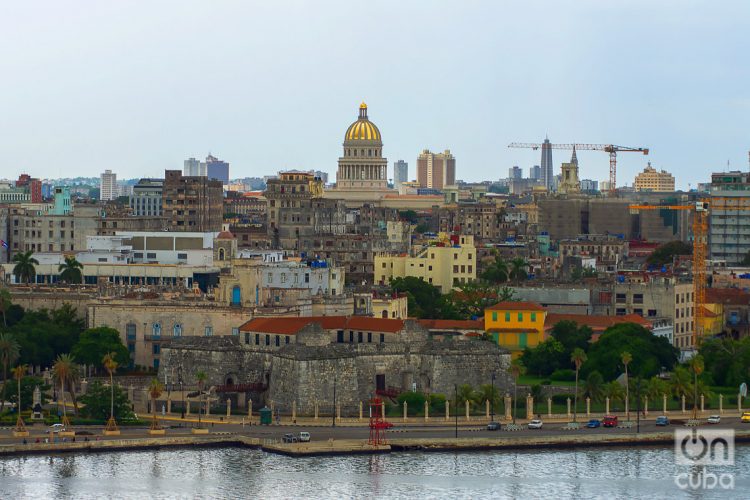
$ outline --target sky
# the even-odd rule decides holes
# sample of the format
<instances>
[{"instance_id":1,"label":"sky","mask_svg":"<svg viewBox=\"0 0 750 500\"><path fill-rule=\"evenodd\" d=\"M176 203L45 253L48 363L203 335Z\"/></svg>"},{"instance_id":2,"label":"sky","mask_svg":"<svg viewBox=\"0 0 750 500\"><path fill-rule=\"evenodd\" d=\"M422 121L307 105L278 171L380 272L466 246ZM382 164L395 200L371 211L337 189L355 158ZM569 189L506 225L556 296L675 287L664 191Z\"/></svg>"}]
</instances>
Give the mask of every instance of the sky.
<instances>
[{"instance_id":1,"label":"sky","mask_svg":"<svg viewBox=\"0 0 750 500\"><path fill-rule=\"evenodd\" d=\"M547 134L553 143L598 143L650 148L650 156L622 152L618 158L618 184L629 184L647 162L673 173L683 190L709 180L711 171L747 170L750 145L750 2L672 0L478 1L205 1L60 2L52 1L4 2L0 20L0 177L14 178L23 171L40 178L94 176L110 168L123 178L163 176L164 169L181 169L184 159L212 154L230 163L231 178L270 175L285 169L315 169L335 173L346 127L356 119L360 101L368 103L370 119L380 128L389 165L401 158L408 162L412 179L420 150L451 150L457 160L457 178L469 181L507 178L509 166L518 165L525 170L540 162L540 151L507 148L509 142L541 142ZM601 152L579 152L580 178L608 179L608 154ZM556 171L570 152L554 151Z\"/></svg>"}]
</instances>

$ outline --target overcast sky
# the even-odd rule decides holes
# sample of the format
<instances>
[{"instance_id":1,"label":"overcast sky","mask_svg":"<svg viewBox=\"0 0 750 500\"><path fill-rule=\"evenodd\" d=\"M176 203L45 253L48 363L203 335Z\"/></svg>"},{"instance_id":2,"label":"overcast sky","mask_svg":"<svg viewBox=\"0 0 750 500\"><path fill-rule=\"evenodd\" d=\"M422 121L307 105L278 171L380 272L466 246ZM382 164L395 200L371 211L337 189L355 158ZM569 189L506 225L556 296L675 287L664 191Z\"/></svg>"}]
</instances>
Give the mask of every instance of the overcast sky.
<instances>
[{"instance_id":1,"label":"overcast sky","mask_svg":"<svg viewBox=\"0 0 750 500\"><path fill-rule=\"evenodd\" d=\"M95 176L108 167L122 178L163 175L164 168L180 169L188 156L203 158L210 152L231 163L230 177L263 176L288 168L319 169L334 174L346 127L356 119L359 102L367 101L370 118L381 129L388 161L407 160L414 178L416 157L424 147L438 152L449 147L457 159L457 178L468 180L507 178L509 166L539 164L539 151L507 149L510 141L540 142L547 133L552 142L608 143L651 148L651 155L620 154L618 181L629 184L650 158L654 166L675 173L679 188L707 181L711 171L748 168L750 117L750 1L463 1L287 2L283 1L65 2L53 1L4 2L0 16L0 177L15 177L23 171L38 177ZM604 152L580 152L581 178L607 179L608 159ZM553 156L557 171L570 153L556 150Z\"/></svg>"}]
</instances>

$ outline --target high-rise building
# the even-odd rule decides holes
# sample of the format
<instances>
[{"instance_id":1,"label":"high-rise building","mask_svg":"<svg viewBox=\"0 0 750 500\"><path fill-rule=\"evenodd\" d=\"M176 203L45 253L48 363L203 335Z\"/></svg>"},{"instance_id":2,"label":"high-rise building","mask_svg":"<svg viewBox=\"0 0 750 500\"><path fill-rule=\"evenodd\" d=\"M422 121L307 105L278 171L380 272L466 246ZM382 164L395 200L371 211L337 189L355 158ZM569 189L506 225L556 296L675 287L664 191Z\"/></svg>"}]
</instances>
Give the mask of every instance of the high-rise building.
<instances>
[{"instance_id":1,"label":"high-rise building","mask_svg":"<svg viewBox=\"0 0 750 500\"><path fill-rule=\"evenodd\" d=\"M16 187L24 188L28 191L31 203L42 203L43 199L42 192L42 183L40 179L32 178L27 174L21 174L15 183Z\"/></svg>"},{"instance_id":2,"label":"high-rise building","mask_svg":"<svg viewBox=\"0 0 750 500\"><path fill-rule=\"evenodd\" d=\"M594 192L598 191L598 181L587 179L580 179L580 187L581 191L586 192Z\"/></svg>"},{"instance_id":3,"label":"high-rise building","mask_svg":"<svg viewBox=\"0 0 750 500\"><path fill-rule=\"evenodd\" d=\"M404 182L409 182L408 173L408 163L403 160L399 160L394 163L394 175L393 179L394 183L394 187L398 189L399 185Z\"/></svg>"},{"instance_id":4,"label":"high-rise building","mask_svg":"<svg viewBox=\"0 0 750 500\"><path fill-rule=\"evenodd\" d=\"M129 204L133 216L140 217L157 217L162 215L162 207L163 189L164 179L154 179L144 178L139 180L137 184L133 186L133 192L129 199Z\"/></svg>"},{"instance_id":5,"label":"high-rise building","mask_svg":"<svg viewBox=\"0 0 750 500\"><path fill-rule=\"evenodd\" d=\"M521 168L517 166L512 166L514 167L509 168L509 172L508 177L509 180L519 180L523 178L523 174Z\"/></svg>"},{"instance_id":6,"label":"high-rise building","mask_svg":"<svg viewBox=\"0 0 750 500\"><path fill-rule=\"evenodd\" d=\"M209 179L213 179L221 181L224 184L229 184L229 164L209 154L206 159L205 166L206 164L206 174Z\"/></svg>"},{"instance_id":7,"label":"high-rise building","mask_svg":"<svg viewBox=\"0 0 750 500\"><path fill-rule=\"evenodd\" d=\"M105 170L105 172L100 175L100 200L105 201L110 201L116 199L118 196L117 175L110 170Z\"/></svg>"},{"instance_id":8,"label":"high-rise building","mask_svg":"<svg viewBox=\"0 0 750 500\"><path fill-rule=\"evenodd\" d=\"M636 191L669 192L675 191L675 180L673 175L663 170L660 172L653 168L650 161L644 171L636 175L634 183L634 190Z\"/></svg>"},{"instance_id":9,"label":"high-rise building","mask_svg":"<svg viewBox=\"0 0 750 500\"><path fill-rule=\"evenodd\" d=\"M455 185L455 158L448 149L441 153L433 153L426 149L418 156L417 163L417 180L420 187L427 188L442 189L447 186Z\"/></svg>"},{"instance_id":10,"label":"high-rise building","mask_svg":"<svg viewBox=\"0 0 750 500\"><path fill-rule=\"evenodd\" d=\"M206 164L201 162L196 159L192 157L184 161L183 175L188 176L207 176L206 168Z\"/></svg>"},{"instance_id":11,"label":"high-rise building","mask_svg":"<svg viewBox=\"0 0 750 500\"><path fill-rule=\"evenodd\" d=\"M552 159L552 153L551 144L548 138L545 138L541 150L541 180L543 185L548 189L552 189L555 183L554 178L554 173Z\"/></svg>"},{"instance_id":12,"label":"high-rise building","mask_svg":"<svg viewBox=\"0 0 750 500\"><path fill-rule=\"evenodd\" d=\"M539 165L535 165L529 168L529 175L530 179L535 180L540 180L541 178L541 168Z\"/></svg>"},{"instance_id":13,"label":"high-rise building","mask_svg":"<svg viewBox=\"0 0 750 500\"><path fill-rule=\"evenodd\" d=\"M204 176L183 176L180 170L166 170L162 194L162 213L168 220L168 224L171 230L186 231L221 231L223 218L223 186L221 181L210 179Z\"/></svg>"},{"instance_id":14,"label":"high-rise building","mask_svg":"<svg viewBox=\"0 0 750 500\"><path fill-rule=\"evenodd\" d=\"M737 171L720 173L713 173L710 191L711 199L724 198L716 201L715 206L711 207L709 218L709 250L711 259L725 261L729 265L738 265L750 251L750 210L741 210L741 206L750 204L750 173ZM719 204L727 209L718 210ZM729 208L734 205L738 206L736 210Z\"/></svg>"}]
</instances>

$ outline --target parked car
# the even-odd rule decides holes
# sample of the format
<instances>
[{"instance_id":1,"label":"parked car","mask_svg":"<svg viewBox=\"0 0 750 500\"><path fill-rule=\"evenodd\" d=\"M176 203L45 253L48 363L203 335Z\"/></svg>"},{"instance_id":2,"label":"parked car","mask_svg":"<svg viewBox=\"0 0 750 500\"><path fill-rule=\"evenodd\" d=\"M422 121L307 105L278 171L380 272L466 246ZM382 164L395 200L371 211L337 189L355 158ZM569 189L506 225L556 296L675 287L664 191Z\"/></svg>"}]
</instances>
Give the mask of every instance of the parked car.
<instances>
[{"instance_id":1,"label":"parked car","mask_svg":"<svg viewBox=\"0 0 750 500\"><path fill-rule=\"evenodd\" d=\"M287 443L293 443L298 442L298 437L291 433L288 433L283 436L282 441L282 442Z\"/></svg>"},{"instance_id":2,"label":"parked car","mask_svg":"<svg viewBox=\"0 0 750 500\"><path fill-rule=\"evenodd\" d=\"M311 437L309 432L308 432L303 431L299 433L299 442L309 442L311 438Z\"/></svg>"},{"instance_id":3,"label":"parked car","mask_svg":"<svg viewBox=\"0 0 750 500\"><path fill-rule=\"evenodd\" d=\"M586 425L587 428L596 428L600 427L601 423L598 419L590 419Z\"/></svg>"},{"instance_id":4,"label":"parked car","mask_svg":"<svg viewBox=\"0 0 750 500\"><path fill-rule=\"evenodd\" d=\"M741 422L746 423L750 423L750 412L743 412L742 416L741 417Z\"/></svg>"},{"instance_id":5,"label":"parked car","mask_svg":"<svg viewBox=\"0 0 750 500\"><path fill-rule=\"evenodd\" d=\"M537 419L532 419L528 424L528 428L531 429L542 429L543 423L541 420Z\"/></svg>"},{"instance_id":6,"label":"parked car","mask_svg":"<svg viewBox=\"0 0 750 500\"><path fill-rule=\"evenodd\" d=\"M64 431L65 431L65 426L61 423L56 423L49 426L48 430L54 433L58 433Z\"/></svg>"},{"instance_id":7,"label":"parked car","mask_svg":"<svg viewBox=\"0 0 750 500\"><path fill-rule=\"evenodd\" d=\"M501 426L500 423L492 421L494 422L488 422L487 429L489 431L495 431L500 430Z\"/></svg>"},{"instance_id":8,"label":"parked car","mask_svg":"<svg viewBox=\"0 0 750 500\"><path fill-rule=\"evenodd\" d=\"M603 427L616 427L618 424L618 416L608 415L606 416L605 416L602 423Z\"/></svg>"},{"instance_id":9,"label":"parked car","mask_svg":"<svg viewBox=\"0 0 750 500\"><path fill-rule=\"evenodd\" d=\"M710 415L707 420L707 423L712 424L719 424L721 420L721 419L720 415Z\"/></svg>"},{"instance_id":10,"label":"parked car","mask_svg":"<svg viewBox=\"0 0 750 500\"><path fill-rule=\"evenodd\" d=\"M383 424L383 425L385 429L389 429L394 427L394 425L392 422L388 421L384 421Z\"/></svg>"},{"instance_id":11,"label":"parked car","mask_svg":"<svg viewBox=\"0 0 750 500\"><path fill-rule=\"evenodd\" d=\"M669 420L667 416L660 416L656 418L655 423L656 426L667 426L670 424Z\"/></svg>"}]
</instances>

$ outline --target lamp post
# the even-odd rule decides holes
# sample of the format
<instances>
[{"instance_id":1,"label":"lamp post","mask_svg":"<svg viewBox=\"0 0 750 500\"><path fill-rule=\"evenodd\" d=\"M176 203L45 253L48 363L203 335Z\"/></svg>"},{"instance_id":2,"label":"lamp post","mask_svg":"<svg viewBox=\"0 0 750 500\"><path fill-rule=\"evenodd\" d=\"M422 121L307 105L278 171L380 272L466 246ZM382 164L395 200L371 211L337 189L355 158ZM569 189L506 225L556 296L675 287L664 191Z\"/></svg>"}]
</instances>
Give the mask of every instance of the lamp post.
<instances>
[{"instance_id":1,"label":"lamp post","mask_svg":"<svg viewBox=\"0 0 750 500\"><path fill-rule=\"evenodd\" d=\"M335 429L336 423L336 388L337 378L334 374L333 398L333 402L332 419L332 427L334 427Z\"/></svg>"},{"instance_id":2,"label":"lamp post","mask_svg":"<svg viewBox=\"0 0 750 500\"><path fill-rule=\"evenodd\" d=\"M182 402L181 405L181 418L184 419L185 417L185 401L183 387L182 369L182 365L180 364L177 369L178 375L178 383L180 387L181 397Z\"/></svg>"},{"instance_id":3,"label":"lamp post","mask_svg":"<svg viewBox=\"0 0 750 500\"><path fill-rule=\"evenodd\" d=\"M457 408L458 408L457 386L457 385L458 384L454 384L454 405L455 427L455 437L457 440L458 436L458 412Z\"/></svg>"},{"instance_id":4,"label":"lamp post","mask_svg":"<svg viewBox=\"0 0 750 500\"><path fill-rule=\"evenodd\" d=\"M494 398L495 394L494 390L495 376L495 372L493 372L491 377L492 383L491 404L491 421L494 422L495 418L495 409L494 411L495 403Z\"/></svg>"},{"instance_id":5,"label":"lamp post","mask_svg":"<svg viewBox=\"0 0 750 500\"><path fill-rule=\"evenodd\" d=\"M637 431L635 432L639 433L640 431L640 410L641 412L640 406L641 400L640 396L641 382L641 378L639 377L638 376L636 384L637 408Z\"/></svg>"}]
</instances>

